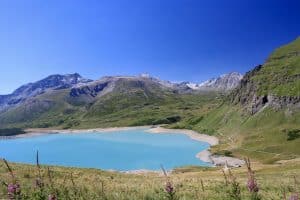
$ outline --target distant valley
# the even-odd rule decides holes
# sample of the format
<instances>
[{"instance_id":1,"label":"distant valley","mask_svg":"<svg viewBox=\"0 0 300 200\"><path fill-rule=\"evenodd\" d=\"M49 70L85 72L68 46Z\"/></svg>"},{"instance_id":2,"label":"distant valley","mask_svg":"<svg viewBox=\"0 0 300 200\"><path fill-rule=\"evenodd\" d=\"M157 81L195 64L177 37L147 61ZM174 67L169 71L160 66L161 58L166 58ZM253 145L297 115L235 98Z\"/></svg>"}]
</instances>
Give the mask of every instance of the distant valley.
<instances>
[{"instance_id":1,"label":"distant valley","mask_svg":"<svg viewBox=\"0 0 300 200\"><path fill-rule=\"evenodd\" d=\"M271 163L281 159L292 159L300 155L299 147L300 131L300 37L291 43L277 49L272 53L265 63L256 67L244 75L234 72L200 83L183 82L176 83L159 79L146 74L138 76L107 76L97 80L85 79L78 74L58 75L51 75L42 80L24 85L17 89L11 94L0 96L0 128L50 128L75 129L103 127L111 127L153 125L163 124L169 128L191 129L207 134L219 136L223 145L215 146L213 151L218 154L227 154L254 157L264 162Z\"/></svg>"}]
</instances>

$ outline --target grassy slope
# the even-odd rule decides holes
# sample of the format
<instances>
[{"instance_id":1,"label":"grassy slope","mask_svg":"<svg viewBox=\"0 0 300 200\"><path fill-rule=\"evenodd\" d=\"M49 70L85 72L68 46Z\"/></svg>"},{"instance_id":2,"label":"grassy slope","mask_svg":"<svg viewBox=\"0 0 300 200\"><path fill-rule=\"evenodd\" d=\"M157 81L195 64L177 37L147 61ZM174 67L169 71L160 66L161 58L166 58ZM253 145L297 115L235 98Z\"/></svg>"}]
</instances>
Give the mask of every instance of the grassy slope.
<instances>
[{"instance_id":1,"label":"grassy slope","mask_svg":"<svg viewBox=\"0 0 300 200\"><path fill-rule=\"evenodd\" d=\"M225 149L231 151L235 155L241 157L248 156L266 163L271 163L278 160L295 158L300 156L300 138L291 141L287 140L288 136L286 130L300 129L300 113L287 114L283 111L276 111L272 109L267 109L253 116L246 114L242 109L237 106L227 105L225 104L217 109L203 116L201 121L193 126L192 129L202 132L208 131L209 134L216 134L221 140L221 144L213 148L213 152L220 153ZM189 122L180 122L175 125L171 125L171 127L187 128L191 126Z\"/></svg>"},{"instance_id":2,"label":"grassy slope","mask_svg":"<svg viewBox=\"0 0 300 200\"><path fill-rule=\"evenodd\" d=\"M55 191L60 194L60 199L84 199L89 200L93 199L120 200L159 200L166 199L166 193L164 192L165 182L165 177L155 174L133 175L89 169L51 167L53 187L51 189L46 166L42 168L41 172L45 186L43 193L47 195ZM234 199L230 197L231 186L226 186L221 170L218 168L213 168L209 169L203 168L188 167L175 170L169 177L175 187L176 195L180 199L188 200L203 199L221 200L228 199ZM263 165L256 163L252 163L255 171L255 175L260 189L259 194L262 199L271 199L278 200L283 199L284 191L288 197L292 192L299 191L299 185L294 185L294 176L299 182L300 166L300 161L282 165ZM38 173L37 168L33 166L16 164L11 164L15 174L18 179L24 194L31 196L27 199L41 199L32 197L37 194L39 190L33 186ZM234 169L233 173L241 187L241 193L242 199L250 199L250 194L246 189L247 176L246 167ZM6 168L2 161L0 164L0 180L10 183L10 177ZM6 198L6 189L2 184L0 187L0 197ZM72 183L71 174L73 178L74 184ZM202 191L201 180L203 183L203 189ZM65 198L66 194L70 198Z\"/></svg>"},{"instance_id":3,"label":"grassy slope","mask_svg":"<svg viewBox=\"0 0 300 200\"><path fill-rule=\"evenodd\" d=\"M26 103L18 107L12 109L5 113L1 115L0 120L2 126L13 127L39 127L56 126L62 123L64 120L69 118L68 110L75 108L66 102L66 98L67 90L61 90L59 91L54 91L50 93L46 93L37 97L33 99L34 103L30 102L31 103Z\"/></svg>"},{"instance_id":4,"label":"grassy slope","mask_svg":"<svg viewBox=\"0 0 300 200\"><path fill-rule=\"evenodd\" d=\"M272 94L278 96L300 96L300 37L289 44L279 48L275 50L264 65L264 66L257 76L253 77L253 79L259 88L258 93L262 95L268 94Z\"/></svg>"},{"instance_id":5,"label":"grassy slope","mask_svg":"<svg viewBox=\"0 0 300 200\"><path fill-rule=\"evenodd\" d=\"M184 119L192 113L198 112L204 112L210 104L212 106L218 102L214 96L192 95L187 95L173 96L175 95L166 96L161 100L150 100L152 99L143 100L139 99L137 95L131 97L120 95L116 95L106 100L101 100L101 104L96 104L92 109L96 112L89 112L84 118L79 126L81 128L87 128L98 124L102 126L134 126L154 124L157 122L161 121L168 117L173 116L179 116ZM102 104L109 108L99 108ZM121 108L120 109L119 105L127 105Z\"/></svg>"}]
</instances>

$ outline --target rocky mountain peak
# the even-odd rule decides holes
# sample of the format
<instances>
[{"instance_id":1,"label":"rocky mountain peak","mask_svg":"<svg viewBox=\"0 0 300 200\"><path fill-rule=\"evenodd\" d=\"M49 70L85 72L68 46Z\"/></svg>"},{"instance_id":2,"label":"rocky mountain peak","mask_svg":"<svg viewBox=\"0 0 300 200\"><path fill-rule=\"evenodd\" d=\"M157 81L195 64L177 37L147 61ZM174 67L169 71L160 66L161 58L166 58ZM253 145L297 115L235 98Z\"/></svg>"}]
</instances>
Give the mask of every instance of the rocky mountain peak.
<instances>
[{"instance_id":1,"label":"rocky mountain peak","mask_svg":"<svg viewBox=\"0 0 300 200\"><path fill-rule=\"evenodd\" d=\"M57 74L51 75L43 79L36 82L27 84L22 86L14 91L12 94L15 95L29 96L33 96L39 93L43 92L48 89L60 89L69 88L76 84L83 83L91 82L92 80L82 78L78 73L73 73L75 74L69 74L63 75Z\"/></svg>"},{"instance_id":2,"label":"rocky mountain peak","mask_svg":"<svg viewBox=\"0 0 300 200\"><path fill-rule=\"evenodd\" d=\"M70 88L78 84L91 82L92 80L84 78L77 73L73 73L75 74L69 74L63 75L57 74L51 75L43 79L36 82L26 84L22 86L17 89L12 93L7 95L0 95L0 111L3 109L13 106L25 101L26 99L42 94L48 90L52 90L65 89Z\"/></svg>"},{"instance_id":3,"label":"rocky mountain peak","mask_svg":"<svg viewBox=\"0 0 300 200\"><path fill-rule=\"evenodd\" d=\"M237 87L240 83L243 77L243 75L237 72L231 72L233 73L225 74L224 74L216 78L213 78L198 84L192 83L187 83L187 86L192 89L196 90L205 91L228 91L233 89Z\"/></svg>"}]
</instances>

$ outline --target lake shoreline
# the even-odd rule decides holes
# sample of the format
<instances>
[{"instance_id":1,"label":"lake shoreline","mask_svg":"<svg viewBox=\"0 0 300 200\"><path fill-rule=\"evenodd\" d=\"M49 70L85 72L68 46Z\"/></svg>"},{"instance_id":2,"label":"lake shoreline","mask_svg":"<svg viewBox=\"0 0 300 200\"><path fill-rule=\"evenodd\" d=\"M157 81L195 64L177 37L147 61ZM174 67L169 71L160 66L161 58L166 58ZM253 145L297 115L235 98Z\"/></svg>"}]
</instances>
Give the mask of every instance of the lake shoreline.
<instances>
[{"instance_id":1,"label":"lake shoreline","mask_svg":"<svg viewBox=\"0 0 300 200\"><path fill-rule=\"evenodd\" d=\"M81 133L108 132L123 131L141 129L149 129L144 132L159 134L184 134L194 140L207 143L211 146L219 145L219 140L217 137L199 133L195 131L186 129L170 129L164 128L160 126L138 126L136 127L116 127L104 128L82 129L62 129L42 128L38 128L26 129L26 134L23 134L11 136L1 136L0 139L12 139L33 137L45 135L50 134L77 134ZM204 162L211 163L215 166L222 166L226 164L230 167L238 167L243 165L244 161L237 158L222 156L218 156L214 155L207 149L197 153L196 157ZM150 170L146 170L142 169L140 170L135 170L123 172L124 173L142 174L143 173L154 172L156 173L160 171Z\"/></svg>"},{"instance_id":2,"label":"lake shoreline","mask_svg":"<svg viewBox=\"0 0 300 200\"><path fill-rule=\"evenodd\" d=\"M180 134L184 134L190 137L191 139L202 142L205 142L211 145L212 146L216 145L220 142L219 141L217 137L204 134L199 133L195 131L186 129L172 129L164 128L159 126L157 127L153 127L148 130L146 130L146 132L159 134L168 133Z\"/></svg>"},{"instance_id":3,"label":"lake shoreline","mask_svg":"<svg viewBox=\"0 0 300 200\"><path fill-rule=\"evenodd\" d=\"M43 128L33 128L25 129L25 132L27 132L23 134L19 134L8 136L0 136L0 140L7 139L27 138L45 135L54 134L74 134L83 133L83 132L87 133L100 132L98 133L105 132L124 131L128 130L143 129L151 128L151 126L138 126L136 127L115 127L103 128L83 129L63 129Z\"/></svg>"},{"instance_id":4,"label":"lake shoreline","mask_svg":"<svg viewBox=\"0 0 300 200\"><path fill-rule=\"evenodd\" d=\"M209 143L211 147L219 144L219 140L217 137L204 134L191 130L185 129L169 129L158 126L159 127L152 128L146 131L148 132L161 134L166 133L175 133L184 134L188 136L192 139L197 141ZM240 167L245 164L245 161L237 158L220 155L214 155L210 152L210 148L207 149L202 151L198 153L197 153L196 157L201 160L208 163L212 163L215 166L223 166L227 165L229 167Z\"/></svg>"}]
</instances>

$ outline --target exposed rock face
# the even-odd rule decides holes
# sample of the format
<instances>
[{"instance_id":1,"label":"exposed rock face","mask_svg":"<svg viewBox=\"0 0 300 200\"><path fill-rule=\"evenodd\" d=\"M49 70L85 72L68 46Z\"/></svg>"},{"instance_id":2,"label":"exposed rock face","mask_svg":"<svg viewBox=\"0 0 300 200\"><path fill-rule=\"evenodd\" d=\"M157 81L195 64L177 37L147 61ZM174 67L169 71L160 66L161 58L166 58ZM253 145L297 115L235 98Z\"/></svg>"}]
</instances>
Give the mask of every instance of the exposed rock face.
<instances>
[{"instance_id":1,"label":"exposed rock face","mask_svg":"<svg viewBox=\"0 0 300 200\"><path fill-rule=\"evenodd\" d=\"M251 114L254 114L258 112L262 109L268 106L269 106L275 109L282 109L287 108L296 109L300 109L300 97L280 96L276 96L270 95L260 96L254 95L250 104L244 104L248 110Z\"/></svg>"},{"instance_id":2,"label":"exposed rock face","mask_svg":"<svg viewBox=\"0 0 300 200\"><path fill-rule=\"evenodd\" d=\"M89 83L82 86L77 86L72 88L70 95L73 96L84 95L82 94L88 95L94 97L98 96L98 97L113 91L113 90L117 90L123 93L130 92L130 90L134 88L143 90L148 91L152 90L152 92L158 92L162 90L165 91L169 91L175 93L182 93L193 92L193 89L187 86L187 82L179 83L173 83L169 81L162 80L148 75L143 74L139 76L107 76L95 81Z\"/></svg>"},{"instance_id":3,"label":"exposed rock face","mask_svg":"<svg viewBox=\"0 0 300 200\"><path fill-rule=\"evenodd\" d=\"M300 109L300 96L278 96L271 94L259 95L258 92L259 84L258 86L253 77L257 76L262 69L264 65L258 65L251 71L245 74L244 78L241 81L240 85L232 92L230 96L232 102L236 104L240 103L247 109L249 113L254 114L258 112L265 107L269 106L275 109L281 109L285 108Z\"/></svg>"},{"instance_id":4,"label":"exposed rock face","mask_svg":"<svg viewBox=\"0 0 300 200\"><path fill-rule=\"evenodd\" d=\"M161 91L169 90L171 86L167 85L167 87L164 82L149 76L107 76L95 81L82 85L78 85L71 88L69 94L69 103L73 104L84 103L90 103L96 100L109 93L112 94L124 95L129 96L137 92L142 92L144 96L153 96L157 95L158 96Z\"/></svg>"},{"instance_id":5,"label":"exposed rock face","mask_svg":"<svg viewBox=\"0 0 300 200\"><path fill-rule=\"evenodd\" d=\"M24 102L31 97L33 97L44 93L49 90L57 90L70 88L78 84L82 84L86 83L91 82L91 80L82 78L79 74L75 73L76 74L58 75L52 75L34 83L30 83L22 86L15 90L12 94L6 95L0 95L0 112L8 108L13 107L23 102Z\"/></svg>"},{"instance_id":6,"label":"exposed rock face","mask_svg":"<svg viewBox=\"0 0 300 200\"><path fill-rule=\"evenodd\" d=\"M296 97L286 96L277 97L277 96L268 95L267 97L267 101L268 99L270 105L276 108L280 109L286 107L293 107L300 108L300 96Z\"/></svg>"},{"instance_id":7,"label":"exposed rock face","mask_svg":"<svg viewBox=\"0 0 300 200\"><path fill-rule=\"evenodd\" d=\"M54 89L54 90L70 88L74 85L81 83L86 83L92 81L87 79L82 78L79 74L75 73L76 74L60 75L53 75L49 76L44 79L41 80L34 83L30 83L23 86L22 86L13 92L12 95L25 96L23 97L32 96L41 93L48 89Z\"/></svg>"},{"instance_id":8,"label":"exposed rock face","mask_svg":"<svg viewBox=\"0 0 300 200\"><path fill-rule=\"evenodd\" d=\"M103 91L104 88L108 86L108 82L104 82L106 83L101 83L91 86L92 85L87 85L85 86L72 88L70 92L70 96L75 97L77 97L81 95L88 95L94 97L96 97L99 92Z\"/></svg>"},{"instance_id":9,"label":"exposed rock face","mask_svg":"<svg viewBox=\"0 0 300 200\"><path fill-rule=\"evenodd\" d=\"M251 77L255 76L261 69L262 65L259 65L249 72L247 72L240 82L240 83L236 89L232 91L232 92L230 96L233 103L240 103L245 106L248 105L247 110L251 113L255 113L263 107L264 105L262 102L261 97L257 97L256 94L257 88L253 81L252 82Z\"/></svg>"}]
</instances>

